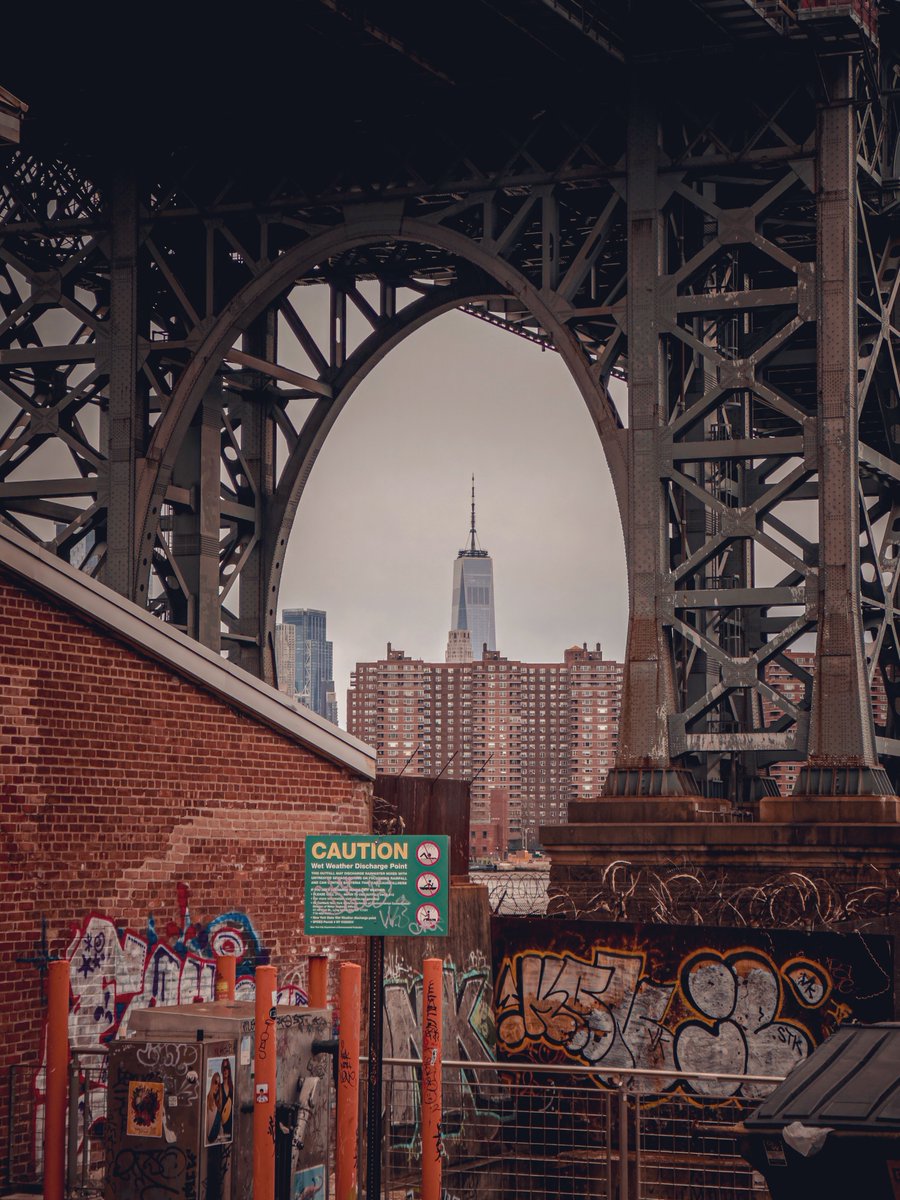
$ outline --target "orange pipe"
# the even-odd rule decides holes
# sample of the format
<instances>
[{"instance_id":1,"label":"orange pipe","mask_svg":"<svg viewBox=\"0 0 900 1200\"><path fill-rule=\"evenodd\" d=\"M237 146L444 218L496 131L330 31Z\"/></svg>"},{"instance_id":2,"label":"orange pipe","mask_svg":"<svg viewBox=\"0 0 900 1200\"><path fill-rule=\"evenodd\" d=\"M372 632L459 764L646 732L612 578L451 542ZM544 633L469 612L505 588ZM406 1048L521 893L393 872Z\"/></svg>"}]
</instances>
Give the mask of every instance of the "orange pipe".
<instances>
[{"instance_id":1,"label":"orange pipe","mask_svg":"<svg viewBox=\"0 0 900 1200\"><path fill-rule=\"evenodd\" d=\"M442 1148L440 1131L442 1115L442 997L443 965L441 959L428 958L423 960L422 1043L422 1200L440 1200L442 1188Z\"/></svg>"},{"instance_id":2,"label":"orange pipe","mask_svg":"<svg viewBox=\"0 0 900 1200\"><path fill-rule=\"evenodd\" d=\"M336 1200L356 1200L358 1191L359 1073L361 1016L361 966L351 963L342 963L340 967L339 990L340 1013L337 1118Z\"/></svg>"},{"instance_id":3,"label":"orange pipe","mask_svg":"<svg viewBox=\"0 0 900 1200\"><path fill-rule=\"evenodd\" d=\"M310 955L308 965L308 1007L316 1009L321 1009L327 1007L327 974L328 960L326 955Z\"/></svg>"},{"instance_id":4,"label":"orange pipe","mask_svg":"<svg viewBox=\"0 0 900 1200\"><path fill-rule=\"evenodd\" d=\"M255 1028L255 1066L253 1140L253 1200L275 1200L275 1132L276 1088L276 1003L277 981L275 967L259 966L256 971Z\"/></svg>"},{"instance_id":5,"label":"orange pipe","mask_svg":"<svg viewBox=\"0 0 900 1200\"><path fill-rule=\"evenodd\" d=\"M234 1001L235 997L236 975L236 960L234 956L227 955L225 956L216 956L215 995L216 1000Z\"/></svg>"},{"instance_id":6,"label":"orange pipe","mask_svg":"<svg viewBox=\"0 0 900 1200\"><path fill-rule=\"evenodd\" d=\"M63 1200L65 1180L67 1085L69 1050L69 1034L70 966L68 960L59 960L49 963L46 1074L46 1091L44 1141L44 1175L43 1192L44 1200Z\"/></svg>"}]
</instances>

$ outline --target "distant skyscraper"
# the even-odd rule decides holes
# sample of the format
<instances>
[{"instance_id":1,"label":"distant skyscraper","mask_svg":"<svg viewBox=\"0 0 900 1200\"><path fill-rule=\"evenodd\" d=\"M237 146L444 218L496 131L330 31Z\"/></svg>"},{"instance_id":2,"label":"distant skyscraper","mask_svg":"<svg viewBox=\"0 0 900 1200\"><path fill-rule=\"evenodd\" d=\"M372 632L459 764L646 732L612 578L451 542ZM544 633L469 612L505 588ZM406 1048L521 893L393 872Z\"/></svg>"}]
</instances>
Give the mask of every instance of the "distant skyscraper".
<instances>
[{"instance_id":1,"label":"distant skyscraper","mask_svg":"<svg viewBox=\"0 0 900 1200\"><path fill-rule=\"evenodd\" d=\"M295 698L333 723L337 724L337 709L333 676L333 643L326 639L326 614L323 610L300 609L285 609L282 615L284 624L295 627Z\"/></svg>"},{"instance_id":2,"label":"distant skyscraper","mask_svg":"<svg viewBox=\"0 0 900 1200\"><path fill-rule=\"evenodd\" d=\"M277 681L279 690L284 693L293 697L296 692L296 625L280 623L275 626L275 648Z\"/></svg>"},{"instance_id":3,"label":"distant skyscraper","mask_svg":"<svg viewBox=\"0 0 900 1200\"><path fill-rule=\"evenodd\" d=\"M471 522L468 545L458 553L454 566L451 623L451 631L469 630L472 656L476 661L481 659L485 646L489 652L496 650L493 575L492 560L487 551L479 547L476 532L475 509L475 488L473 475L472 479ZM452 641L448 648L448 662Z\"/></svg>"}]
</instances>

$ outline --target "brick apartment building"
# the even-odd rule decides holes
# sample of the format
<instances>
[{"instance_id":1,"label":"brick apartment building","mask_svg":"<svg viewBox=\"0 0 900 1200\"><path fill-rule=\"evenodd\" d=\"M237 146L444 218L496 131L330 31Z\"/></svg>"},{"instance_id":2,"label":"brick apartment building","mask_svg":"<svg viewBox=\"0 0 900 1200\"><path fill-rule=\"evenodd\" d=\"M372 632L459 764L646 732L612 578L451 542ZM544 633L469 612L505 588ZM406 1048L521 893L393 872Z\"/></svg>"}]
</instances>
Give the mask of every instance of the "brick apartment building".
<instances>
[{"instance_id":1,"label":"brick apartment building","mask_svg":"<svg viewBox=\"0 0 900 1200\"><path fill-rule=\"evenodd\" d=\"M477 858L493 850L535 846L539 825L566 822L568 801L597 795L615 756L623 665L604 659L599 644L592 651L585 646L566 649L562 663L529 663L506 659L497 651L485 651L481 660L430 662L410 657L388 644L386 659L357 664L348 693L348 731L376 748L378 771L389 774L443 775L472 781L472 845Z\"/></svg>"}]
</instances>

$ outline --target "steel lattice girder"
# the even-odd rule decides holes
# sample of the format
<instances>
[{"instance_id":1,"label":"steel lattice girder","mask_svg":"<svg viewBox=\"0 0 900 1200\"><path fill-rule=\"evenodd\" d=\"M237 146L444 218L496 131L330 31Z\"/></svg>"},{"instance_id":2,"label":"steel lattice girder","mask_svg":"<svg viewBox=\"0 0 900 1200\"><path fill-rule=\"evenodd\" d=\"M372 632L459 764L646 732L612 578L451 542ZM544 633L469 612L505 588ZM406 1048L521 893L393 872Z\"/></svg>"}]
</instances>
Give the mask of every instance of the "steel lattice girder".
<instances>
[{"instance_id":1,"label":"steel lattice girder","mask_svg":"<svg viewBox=\"0 0 900 1200\"><path fill-rule=\"evenodd\" d=\"M456 306L559 350L580 386L604 445L626 526L631 604L627 691L621 737L623 765L686 761L713 780L734 759L750 774L771 760L806 757L827 742L808 679L804 701L791 702L766 679L769 662L804 675L785 655L816 627L825 595L816 515L825 449L820 419L824 200L815 192L827 145L839 159L855 143L860 164L836 216L858 245L858 275L836 281L852 312L842 328L859 330L859 525L837 533L837 559L851 566L842 607L861 613L861 626L849 632L857 728L842 756L867 762L875 751L864 681L881 670L892 705L879 747L893 752L900 660L893 605L896 582L896 288L900 254L882 184L888 123L868 59L844 54L855 101L829 123L812 57L797 55L796 71L758 80L723 105L651 66L624 107L615 98L585 130L547 114L522 137L492 142L493 165L456 152L407 163L376 191L352 169L312 193L287 172L261 190L260 177L202 160L163 176L122 169L102 186L74 167L10 151L0 191L0 388L11 416L0 436L0 511L5 519L261 675L273 677L273 631L283 552L306 480L326 435L359 381L400 340L443 311ZM316 339L303 312L314 288L329 293L329 337ZM626 430L605 388L613 372L629 375L629 426ZM843 456L856 482L855 431L844 428ZM852 184L857 235L847 206Z\"/></svg>"}]
</instances>

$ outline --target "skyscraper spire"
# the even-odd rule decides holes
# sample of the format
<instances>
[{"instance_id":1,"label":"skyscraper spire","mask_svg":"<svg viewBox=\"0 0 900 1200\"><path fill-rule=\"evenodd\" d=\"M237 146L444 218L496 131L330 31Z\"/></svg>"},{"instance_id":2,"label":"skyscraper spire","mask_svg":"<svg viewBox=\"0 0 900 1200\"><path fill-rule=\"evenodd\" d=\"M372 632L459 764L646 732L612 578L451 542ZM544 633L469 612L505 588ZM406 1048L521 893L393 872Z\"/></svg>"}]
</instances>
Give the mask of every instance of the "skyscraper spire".
<instances>
[{"instance_id":1,"label":"skyscraper spire","mask_svg":"<svg viewBox=\"0 0 900 1200\"><path fill-rule=\"evenodd\" d=\"M473 552L477 549L476 532L475 495L475 477L473 472L471 479L471 522L469 551Z\"/></svg>"},{"instance_id":2,"label":"skyscraper spire","mask_svg":"<svg viewBox=\"0 0 900 1200\"><path fill-rule=\"evenodd\" d=\"M475 483L474 472L471 477L471 509L469 537L468 541L464 548L459 551L459 557L488 557L488 552L480 548L477 537L476 524Z\"/></svg>"}]
</instances>

